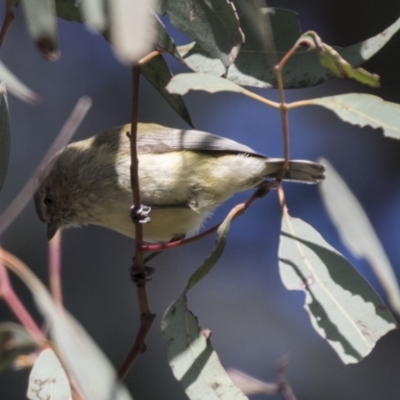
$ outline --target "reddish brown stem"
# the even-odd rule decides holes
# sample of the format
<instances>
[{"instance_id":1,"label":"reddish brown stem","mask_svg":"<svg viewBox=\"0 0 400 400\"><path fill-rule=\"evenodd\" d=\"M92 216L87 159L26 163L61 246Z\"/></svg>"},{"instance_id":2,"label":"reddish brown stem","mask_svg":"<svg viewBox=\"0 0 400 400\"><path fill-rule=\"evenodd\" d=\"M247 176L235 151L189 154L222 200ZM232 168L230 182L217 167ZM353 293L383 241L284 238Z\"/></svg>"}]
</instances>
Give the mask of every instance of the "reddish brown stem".
<instances>
[{"instance_id":1,"label":"reddish brown stem","mask_svg":"<svg viewBox=\"0 0 400 400\"><path fill-rule=\"evenodd\" d=\"M55 303L62 307L63 301L62 296L61 273L61 239L62 231L59 229L48 245L49 271L49 275L50 287Z\"/></svg>"},{"instance_id":2,"label":"reddish brown stem","mask_svg":"<svg viewBox=\"0 0 400 400\"><path fill-rule=\"evenodd\" d=\"M7 0L6 3L6 8L3 22L2 27L0 33L0 47L1 49L3 43L9 27L14 19L14 16L11 9L11 0Z\"/></svg>"},{"instance_id":3,"label":"reddish brown stem","mask_svg":"<svg viewBox=\"0 0 400 400\"><path fill-rule=\"evenodd\" d=\"M146 287L146 281L143 279L137 283L137 293L140 312L140 328L133 345L126 358L118 371L118 377L121 381L124 379L136 359L145 349L145 340L151 328L155 315L151 313L148 301ZM137 134L138 112L138 100L139 88L140 68L139 64L132 67L132 108L131 131L128 135L130 139L131 157L131 184L133 195L134 212L138 212L141 208L140 190L139 181L139 163L137 151ZM143 233L142 224L136 222L135 227L135 256L133 259L133 271L135 274L144 275L145 270L143 260Z\"/></svg>"}]
</instances>

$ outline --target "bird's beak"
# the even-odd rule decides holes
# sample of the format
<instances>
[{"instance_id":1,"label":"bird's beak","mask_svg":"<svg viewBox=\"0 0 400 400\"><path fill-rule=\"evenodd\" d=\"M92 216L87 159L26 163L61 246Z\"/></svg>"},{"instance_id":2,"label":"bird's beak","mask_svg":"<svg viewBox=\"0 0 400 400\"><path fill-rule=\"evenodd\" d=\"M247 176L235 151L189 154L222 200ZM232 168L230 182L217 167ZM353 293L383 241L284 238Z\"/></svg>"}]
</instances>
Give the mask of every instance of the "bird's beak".
<instances>
[{"instance_id":1,"label":"bird's beak","mask_svg":"<svg viewBox=\"0 0 400 400\"><path fill-rule=\"evenodd\" d=\"M59 228L58 227L54 222L49 222L47 225L47 238L49 242L54 236Z\"/></svg>"}]
</instances>

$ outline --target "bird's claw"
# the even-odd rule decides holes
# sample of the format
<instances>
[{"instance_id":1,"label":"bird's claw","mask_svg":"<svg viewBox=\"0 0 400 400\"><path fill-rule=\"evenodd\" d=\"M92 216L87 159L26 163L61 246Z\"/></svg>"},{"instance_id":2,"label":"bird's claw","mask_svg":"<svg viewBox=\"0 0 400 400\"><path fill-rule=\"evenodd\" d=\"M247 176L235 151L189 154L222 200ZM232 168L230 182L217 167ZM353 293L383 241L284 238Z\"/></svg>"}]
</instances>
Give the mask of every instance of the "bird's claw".
<instances>
[{"instance_id":1,"label":"bird's claw","mask_svg":"<svg viewBox=\"0 0 400 400\"><path fill-rule=\"evenodd\" d=\"M151 210L151 206L141 205L139 209L138 210L135 206L131 206L130 211L130 215L132 220L136 225L137 223L144 224L150 222L150 219L149 214Z\"/></svg>"},{"instance_id":2,"label":"bird's claw","mask_svg":"<svg viewBox=\"0 0 400 400\"><path fill-rule=\"evenodd\" d=\"M133 267L131 270L131 278L134 283L138 286L142 286L146 283L150 281L151 281L151 277L155 270L154 268L148 266L144 266L144 271L137 272Z\"/></svg>"}]
</instances>

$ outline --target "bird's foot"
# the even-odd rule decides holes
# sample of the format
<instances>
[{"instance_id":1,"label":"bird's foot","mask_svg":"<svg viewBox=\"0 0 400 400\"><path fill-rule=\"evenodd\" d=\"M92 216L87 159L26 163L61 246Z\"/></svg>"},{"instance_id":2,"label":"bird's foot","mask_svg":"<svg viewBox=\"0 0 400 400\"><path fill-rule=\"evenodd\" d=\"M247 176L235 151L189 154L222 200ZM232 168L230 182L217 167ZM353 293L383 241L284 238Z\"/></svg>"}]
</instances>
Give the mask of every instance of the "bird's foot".
<instances>
[{"instance_id":1,"label":"bird's foot","mask_svg":"<svg viewBox=\"0 0 400 400\"><path fill-rule=\"evenodd\" d=\"M135 208L135 206L131 206L130 210L130 214L132 221L136 224L141 223L139 224L144 224L150 222L150 219L149 214L151 210L151 206L141 205L139 209Z\"/></svg>"}]
</instances>

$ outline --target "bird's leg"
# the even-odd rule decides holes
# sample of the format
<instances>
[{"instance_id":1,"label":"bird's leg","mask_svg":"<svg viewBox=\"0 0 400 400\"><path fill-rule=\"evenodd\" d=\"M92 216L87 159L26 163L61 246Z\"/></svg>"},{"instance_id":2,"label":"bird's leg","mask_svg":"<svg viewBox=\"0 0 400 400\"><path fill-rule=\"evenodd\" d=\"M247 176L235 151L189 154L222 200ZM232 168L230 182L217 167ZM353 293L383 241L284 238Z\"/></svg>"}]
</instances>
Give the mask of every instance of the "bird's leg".
<instances>
[{"instance_id":1,"label":"bird's leg","mask_svg":"<svg viewBox=\"0 0 400 400\"><path fill-rule=\"evenodd\" d=\"M141 205L140 209L136 209L135 206L131 206L130 211L130 215L132 220L136 225L137 223L144 224L150 222L150 219L149 214L151 210L151 206Z\"/></svg>"}]
</instances>

